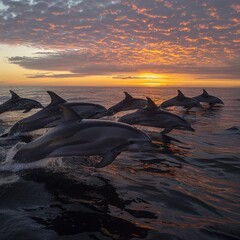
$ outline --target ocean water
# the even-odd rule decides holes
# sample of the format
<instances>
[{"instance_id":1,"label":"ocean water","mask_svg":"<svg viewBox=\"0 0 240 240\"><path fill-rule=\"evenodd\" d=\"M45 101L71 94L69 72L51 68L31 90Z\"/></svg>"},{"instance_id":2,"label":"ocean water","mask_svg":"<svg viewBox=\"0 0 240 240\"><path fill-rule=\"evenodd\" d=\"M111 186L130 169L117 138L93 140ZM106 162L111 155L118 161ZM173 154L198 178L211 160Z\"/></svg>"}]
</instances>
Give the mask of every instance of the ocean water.
<instances>
[{"instance_id":1,"label":"ocean water","mask_svg":"<svg viewBox=\"0 0 240 240\"><path fill-rule=\"evenodd\" d=\"M96 169L90 166L96 159L90 158L47 159L39 162L28 164L18 164L11 161L11 155L24 144L18 139L10 139L0 138L0 240L71 240L84 239L102 240L119 239L208 240L216 239L227 240L240 239L240 134L240 89L232 89L210 88L209 93L218 96L224 101L225 105L208 109L186 112L176 107L170 110L190 121L196 132L173 130L169 135L177 141L163 142L158 129L143 127L140 128L149 133L160 146L159 150L146 153L121 153L111 165L101 169ZM109 107L124 98L123 91L127 91L137 97L149 96L159 103L176 95L176 88L105 88L83 87L24 87L12 89L22 96L39 100L44 106L50 102L46 90L54 91L64 98L70 101L85 101L97 103ZM5 132L16 121L37 111L37 109L28 113L15 112L0 114L0 133ZM202 93L200 88L182 88L183 92L188 96L194 96ZM0 88L0 104L9 98L9 88ZM125 113L120 113L110 119L114 121Z\"/></svg>"}]
</instances>

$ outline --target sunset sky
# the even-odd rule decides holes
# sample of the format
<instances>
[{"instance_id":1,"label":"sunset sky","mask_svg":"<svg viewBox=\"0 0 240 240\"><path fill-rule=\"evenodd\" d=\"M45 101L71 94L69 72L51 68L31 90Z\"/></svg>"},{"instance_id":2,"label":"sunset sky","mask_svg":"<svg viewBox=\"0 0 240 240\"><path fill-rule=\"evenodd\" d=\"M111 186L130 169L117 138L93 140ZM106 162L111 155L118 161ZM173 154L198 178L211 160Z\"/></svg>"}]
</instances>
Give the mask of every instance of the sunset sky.
<instances>
[{"instance_id":1,"label":"sunset sky","mask_svg":"<svg viewBox=\"0 0 240 240\"><path fill-rule=\"evenodd\" d=\"M45 85L122 86L155 86L240 87L240 0L234 0L94 0L53 0L49 1L39 0L0 0L0 60L1 68L0 85Z\"/></svg>"}]
</instances>

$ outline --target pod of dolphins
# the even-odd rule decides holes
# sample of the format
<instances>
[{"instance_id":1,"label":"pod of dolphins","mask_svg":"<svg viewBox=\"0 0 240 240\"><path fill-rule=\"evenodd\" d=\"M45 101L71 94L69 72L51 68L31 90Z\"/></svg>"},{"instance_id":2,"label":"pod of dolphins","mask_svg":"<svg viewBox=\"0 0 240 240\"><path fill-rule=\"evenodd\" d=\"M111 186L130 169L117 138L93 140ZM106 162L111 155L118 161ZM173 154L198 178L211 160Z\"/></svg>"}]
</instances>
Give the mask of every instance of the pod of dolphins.
<instances>
[{"instance_id":1,"label":"pod of dolphins","mask_svg":"<svg viewBox=\"0 0 240 240\"><path fill-rule=\"evenodd\" d=\"M12 98L0 105L0 114L5 112L21 110L28 112L34 108L43 108L31 116L22 119L15 123L8 132L0 137L9 137L23 135L32 131L45 128L52 128L49 132L28 143L18 150L13 157L13 160L23 163L37 161L49 157L78 156L101 156L102 160L94 166L97 168L102 168L112 163L121 152L126 151L147 151L160 147L154 144L149 136L143 131L131 126L132 125L139 125L159 128L163 128L162 134L166 134L175 129L194 131L189 122L176 114L170 112L164 109L174 106L180 106L189 111L192 107L203 108L202 103L206 103L211 107L217 104L224 104L222 100L217 97L210 95L203 88L203 94L191 98L185 96L179 89L177 96L166 101L159 106L149 97L145 99L131 97L130 93L124 92L125 98L121 101L108 109L101 105L92 103L80 102L69 102L62 98L52 91L47 91L51 99L51 103L44 108L41 103L34 100L19 97L15 92L10 90ZM137 110L137 111L120 117L118 121L104 120L99 118L113 115L119 112L129 110Z\"/></svg>"}]
</instances>

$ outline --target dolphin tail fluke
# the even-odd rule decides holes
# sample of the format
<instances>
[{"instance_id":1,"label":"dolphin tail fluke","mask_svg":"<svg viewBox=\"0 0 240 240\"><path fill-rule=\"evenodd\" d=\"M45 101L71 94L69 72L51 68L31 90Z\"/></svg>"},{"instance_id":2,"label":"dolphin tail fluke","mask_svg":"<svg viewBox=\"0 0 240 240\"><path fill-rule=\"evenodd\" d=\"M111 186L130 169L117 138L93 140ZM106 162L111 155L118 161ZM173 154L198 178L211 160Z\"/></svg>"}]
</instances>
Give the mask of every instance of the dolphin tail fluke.
<instances>
[{"instance_id":1,"label":"dolphin tail fluke","mask_svg":"<svg viewBox=\"0 0 240 240\"><path fill-rule=\"evenodd\" d=\"M20 96L13 91L11 89L10 92L12 97L10 98L15 99L20 98Z\"/></svg>"},{"instance_id":2,"label":"dolphin tail fluke","mask_svg":"<svg viewBox=\"0 0 240 240\"><path fill-rule=\"evenodd\" d=\"M112 163L116 158L119 154L119 152L110 151L106 153L103 158L101 162L95 165L95 168L101 168L106 166Z\"/></svg>"}]
</instances>

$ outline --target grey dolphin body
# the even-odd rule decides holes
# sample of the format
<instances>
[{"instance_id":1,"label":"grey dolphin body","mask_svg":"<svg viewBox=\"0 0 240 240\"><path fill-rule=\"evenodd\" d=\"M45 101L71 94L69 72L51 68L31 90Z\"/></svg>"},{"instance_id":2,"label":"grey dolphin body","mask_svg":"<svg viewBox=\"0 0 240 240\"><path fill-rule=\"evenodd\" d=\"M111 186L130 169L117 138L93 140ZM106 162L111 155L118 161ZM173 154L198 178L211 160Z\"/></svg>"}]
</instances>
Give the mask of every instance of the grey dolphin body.
<instances>
[{"instance_id":1,"label":"grey dolphin body","mask_svg":"<svg viewBox=\"0 0 240 240\"><path fill-rule=\"evenodd\" d=\"M215 96L209 95L205 89L203 89L203 93L202 94L195 97L192 97L195 99L199 101L200 102L204 102L209 104L209 106L213 106L217 104L224 104L222 100L219 98Z\"/></svg>"},{"instance_id":2,"label":"grey dolphin body","mask_svg":"<svg viewBox=\"0 0 240 240\"><path fill-rule=\"evenodd\" d=\"M146 106L147 105L147 101L144 99L136 98L132 97L129 93L125 92L124 91L125 97L122 101L121 101L108 109L110 111L114 113L114 114L119 112L122 111L132 110L136 109L140 109Z\"/></svg>"},{"instance_id":3,"label":"grey dolphin body","mask_svg":"<svg viewBox=\"0 0 240 240\"><path fill-rule=\"evenodd\" d=\"M175 97L171 99L165 101L159 106L164 109L169 107L176 106L181 106L189 110L194 107L197 107L202 108L201 104L195 99L187 97L179 90L178 91L178 95Z\"/></svg>"},{"instance_id":4,"label":"grey dolphin body","mask_svg":"<svg viewBox=\"0 0 240 240\"><path fill-rule=\"evenodd\" d=\"M35 100L25 98L21 98L21 97L11 90L10 91L11 95L11 99L5 102L0 105L0 114L5 112L12 111L25 110L24 113L29 112L31 109L36 108L43 108L42 104Z\"/></svg>"},{"instance_id":5,"label":"grey dolphin body","mask_svg":"<svg viewBox=\"0 0 240 240\"><path fill-rule=\"evenodd\" d=\"M51 103L43 109L35 114L29 117L23 119L14 124L10 130L8 135L10 136L39 129L44 128L48 128L56 126L62 120L60 111L59 104L64 104L69 107L73 109L84 118L98 118L109 115L109 113L106 108L98 104L81 102L68 102L51 91L47 91L51 98Z\"/></svg>"},{"instance_id":6,"label":"grey dolphin body","mask_svg":"<svg viewBox=\"0 0 240 240\"><path fill-rule=\"evenodd\" d=\"M117 155L123 151L135 150L139 150L145 147L149 148L156 147L145 133L128 125L116 122L103 120L83 119L73 110L61 104L61 108L63 111L64 121L46 134L27 144L16 153L13 159L19 162L25 162L36 161L48 157L77 156L92 156L96 155L103 156L102 161L95 166L99 168L106 166L113 162Z\"/></svg>"},{"instance_id":7,"label":"grey dolphin body","mask_svg":"<svg viewBox=\"0 0 240 240\"><path fill-rule=\"evenodd\" d=\"M135 124L160 128L164 128L164 129L161 133L165 134L170 132L171 130L176 129L186 130L190 131L194 131L189 122L177 115L161 109L159 109L157 105L149 98L147 98L148 100L148 107L139 110L133 113L124 116L118 119L121 122L127 123L132 125Z\"/></svg>"}]
</instances>

